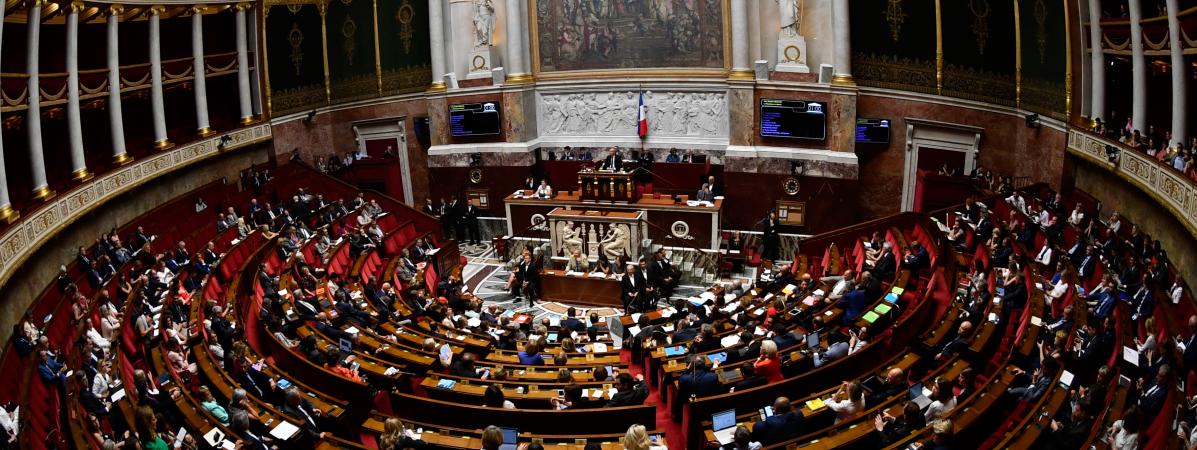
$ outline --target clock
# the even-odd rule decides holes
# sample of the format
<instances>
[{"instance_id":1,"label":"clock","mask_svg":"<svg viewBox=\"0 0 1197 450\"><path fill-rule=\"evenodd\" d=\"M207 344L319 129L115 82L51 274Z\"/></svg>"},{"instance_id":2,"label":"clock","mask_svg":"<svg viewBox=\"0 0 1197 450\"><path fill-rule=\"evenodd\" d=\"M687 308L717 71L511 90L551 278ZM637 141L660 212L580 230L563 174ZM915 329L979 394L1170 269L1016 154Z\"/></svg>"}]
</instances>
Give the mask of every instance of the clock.
<instances>
[{"instance_id":1,"label":"clock","mask_svg":"<svg viewBox=\"0 0 1197 450\"><path fill-rule=\"evenodd\" d=\"M800 183L796 178L792 177L786 177L782 182L782 186L783 190L786 194L791 196L795 195L799 192L800 188Z\"/></svg>"},{"instance_id":2,"label":"clock","mask_svg":"<svg viewBox=\"0 0 1197 450\"><path fill-rule=\"evenodd\" d=\"M469 178L471 182L475 184L479 184L482 180L482 171L478 168L474 168L469 171Z\"/></svg>"}]
</instances>

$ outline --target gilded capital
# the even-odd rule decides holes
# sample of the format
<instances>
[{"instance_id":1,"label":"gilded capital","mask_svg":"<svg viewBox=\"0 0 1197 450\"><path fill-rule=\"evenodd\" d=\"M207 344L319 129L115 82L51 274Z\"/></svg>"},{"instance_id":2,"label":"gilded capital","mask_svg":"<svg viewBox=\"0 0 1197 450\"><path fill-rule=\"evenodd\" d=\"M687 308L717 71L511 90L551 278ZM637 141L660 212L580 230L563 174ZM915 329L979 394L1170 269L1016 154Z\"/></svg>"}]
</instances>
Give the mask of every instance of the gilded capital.
<instances>
[{"instance_id":1,"label":"gilded capital","mask_svg":"<svg viewBox=\"0 0 1197 450\"><path fill-rule=\"evenodd\" d=\"M193 15L202 15L207 9L206 5L198 4L188 8L188 12Z\"/></svg>"},{"instance_id":2,"label":"gilded capital","mask_svg":"<svg viewBox=\"0 0 1197 450\"><path fill-rule=\"evenodd\" d=\"M124 13L124 6L117 4L113 4L106 9L105 14L109 16L118 16L118 17Z\"/></svg>"},{"instance_id":3,"label":"gilded capital","mask_svg":"<svg viewBox=\"0 0 1197 450\"><path fill-rule=\"evenodd\" d=\"M40 7L44 6L46 2L46 0L28 0L27 4L29 8Z\"/></svg>"},{"instance_id":4,"label":"gilded capital","mask_svg":"<svg viewBox=\"0 0 1197 450\"><path fill-rule=\"evenodd\" d=\"M69 13L78 13L86 8L85 4L80 0L72 0L69 6Z\"/></svg>"},{"instance_id":5,"label":"gilded capital","mask_svg":"<svg viewBox=\"0 0 1197 450\"><path fill-rule=\"evenodd\" d=\"M240 2L242 3L237 3L234 7L236 10L241 11L246 11L252 8L254 4L247 2Z\"/></svg>"},{"instance_id":6,"label":"gilded capital","mask_svg":"<svg viewBox=\"0 0 1197 450\"><path fill-rule=\"evenodd\" d=\"M162 14L167 9L162 5L153 5L146 11L151 15L157 16Z\"/></svg>"}]
</instances>

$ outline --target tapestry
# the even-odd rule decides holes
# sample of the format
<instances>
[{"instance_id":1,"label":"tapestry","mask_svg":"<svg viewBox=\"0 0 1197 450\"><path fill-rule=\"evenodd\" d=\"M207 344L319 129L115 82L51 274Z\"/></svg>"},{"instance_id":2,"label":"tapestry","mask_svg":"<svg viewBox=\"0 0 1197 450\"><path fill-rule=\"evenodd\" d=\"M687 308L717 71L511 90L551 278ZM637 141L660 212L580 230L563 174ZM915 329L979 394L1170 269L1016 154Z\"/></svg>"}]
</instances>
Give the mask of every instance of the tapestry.
<instances>
[{"instance_id":1,"label":"tapestry","mask_svg":"<svg viewBox=\"0 0 1197 450\"><path fill-rule=\"evenodd\" d=\"M1016 106L1015 72L1016 48L1014 5L1013 0L954 0L941 2L942 13L943 71L943 95L1008 106Z\"/></svg>"},{"instance_id":2,"label":"tapestry","mask_svg":"<svg viewBox=\"0 0 1197 450\"><path fill-rule=\"evenodd\" d=\"M313 109L327 105L327 99L324 82L324 58L321 31L321 15L317 4L274 5L267 9L266 22L266 46L271 114L276 116Z\"/></svg>"},{"instance_id":3,"label":"tapestry","mask_svg":"<svg viewBox=\"0 0 1197 450\"><path fill-rule=\"evenodd\" d=\"M359 100L378 96L378 79L376 75L374 36L374 0L330 0L325 18L328 47L330 88L331 98L334 103Z\"/></svg>"},{"instance_id":4,"label":"tapestry","mask_svg":"<svg viewBox=\"0 0 1197 450\"><path fill-rule=\"evenodd\" d=\"M724 0L533 0L536 18L535 29L540 71L561 71L603 69L681 68L725 68Z\"/></svg>"},{"instance_id":5,"label":"tapestry","mask_svg":"<svg viewBox=\"0 0 1197 450\"><path fill-rule=\"evenodd\" d=\"M430 35L428 24L428 2L424 0L379 0L378 5L379 38L382 78L382 94L386 96L426 89L432 81Z\"/></svg>"},{"instance_id":6,"label":"tapestry","mask_svg":"<svg viewBox=\"0 0 1197 450\"><path fill-rule=\"evenodd\" d=\"M1060 119L1066 119L1066 92L1067 52L1065 6L1062 0L1020 0L1019 16L1021 24L1022 66L1021 105L1025 109Z\"/></svg>"},{"instance_id":7,"label":"tapestry","mask_svg":"<svg viewBox=\"0 0 1197 450\"><path fill-rule=\"evenodd\" d=\"M934 0L853 0L850 4L851 8L852 70L854 78L859 85L928 93L937 93L936 66L936 16Z\"/></svg>"}]
</instances>

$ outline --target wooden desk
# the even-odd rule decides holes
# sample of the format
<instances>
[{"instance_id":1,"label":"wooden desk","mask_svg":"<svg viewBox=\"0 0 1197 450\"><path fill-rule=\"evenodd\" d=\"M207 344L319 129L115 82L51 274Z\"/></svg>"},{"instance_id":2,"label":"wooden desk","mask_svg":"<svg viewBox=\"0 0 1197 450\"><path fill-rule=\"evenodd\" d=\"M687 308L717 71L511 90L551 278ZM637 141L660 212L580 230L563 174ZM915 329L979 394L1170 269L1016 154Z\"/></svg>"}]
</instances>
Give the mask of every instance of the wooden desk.
<instances>
[{"instance_id":1,"label":"wooden desk","mask_svg":"<svg viewBox=\"0 0 1197 450\"><path fill-rule=\"evenodd\" d=\"M692 246L704 249L718 250L720 243L720 225L723 200L715 200L712 206L689 206L685 203L689 196L682 195L679 203L675 203L672 197L664 196L657 198L647 195L634 202L623 204L599 203L585 201L577 191L556 193L553 198L541 199L527 196L517 197L513 194L504 199L508 228L507 235L545 239L550 238L547 222L533 224L533 218L547 218L549 213L556 208L587 210L604 210L630 212L643 211L649 224L647 237L660 244L667 246ZM679 222L685 225L673 226Z\"/></svg>"},{"instance_id":2,"label":"wooden desk","mask_svg":"<svg viewBox=\"0 0 1197 450\"><path fill-rule=\"evenodd\" d=\"M564 271L558 270L546 270L541 273L541 297L547 301L559 301L571 304L598 305L616 307L622 307L621 296L621 282L614 278L598 278L592 277L588 274L576 276L566 275Z\"/></svg>"},{"instance_id":3,"label":"wooden desk","mask_svg":"<svg viewBox=\"0 0 1197 450\"><path fill-rule=\"evenodd\" d=\"M635 188L632 178L632 172L618 172L582 170L577 173L577 188L581 193L582 198L586 201L633 203L640 199L640 195Z\"/></svg>"}]
</instances>

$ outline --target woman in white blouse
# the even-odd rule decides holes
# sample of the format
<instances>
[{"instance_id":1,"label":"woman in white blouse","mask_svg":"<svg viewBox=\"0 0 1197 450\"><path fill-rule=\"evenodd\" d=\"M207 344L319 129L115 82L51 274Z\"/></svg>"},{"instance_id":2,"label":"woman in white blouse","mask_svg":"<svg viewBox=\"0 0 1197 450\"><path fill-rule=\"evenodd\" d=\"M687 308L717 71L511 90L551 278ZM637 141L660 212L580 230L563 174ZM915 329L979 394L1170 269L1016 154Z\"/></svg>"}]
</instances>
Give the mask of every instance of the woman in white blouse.
<instances>
[{"instance_id":1,"label":"woman in white blouse","mask_svg":"<svg viewBox=\"0 0 1197 450\"><path fill-rule=\"evenodd\" d=\"M1146 339L1140 340L1137 336L1134 340L1138 353L1144 353L1156 350L1156 329L1154 317L1147 317L1144 322L1144 329L1146 333Z\"/></svg>"},{"instance_id":2,"label":"woman in white blouse","mask_svg":"<svg viewBox=\"0 0 1197 450\"><path fill-rule=\"evenodd\" d=\"M933 401L928 407L925 413L925 420L929 423L936 420L947 417L950 412L956 407L957 401L953 393L953 389L948 381L940 379L936 379L931 388L932 392L930 397Z\"/></svg>"},{"instance_id":3,"label":"woman in white blouse","mask_svg":"<svg viewBox=\"0 0 1197 450\"><path fill-rule=\"evenodd\" d=\"M865 409L863 393L861 385L857 382L853 381L845 381L834 395L832 399L825 404L836 414L835 424L850 420Z\"/></svg>"},{"instance_id":4,"label":"woman in white blouse","mask_svg":"<svg viewBox=\"0 0 1197 450\"><path fill-rule=\"evenodd\" d=\"M540 184L536 190L535 195L540 198L552 198L553 194L552 188L547 184L547 180L541 180Z\"/></svg>"},{"instance_id":5,"label":"woman in white blouse","mask_svg":"<svg viewBox=\"0 0 1197 450\"><path fill-rule=\"evenodd\" d=\"M1080 226L1084 220L1085 216L1082 205L1078 202L1070 215L1068 220L1070 224L1076 226Z\"/></svg>"},{"instance_id":6,"label":"woman in white blouse","mask_svg":"<svg viewBox=\"0 0 1197 450\"><path fill-rule=\"evenodd\" d=\"M1108 430L1107 435L1108 440L1112 449L1117 450L1137 450L1139 447L1139 431L1141 418L1141 414L1136 407L1132 407L1121 419L1113 423Z\"/></svg>"}]
</instances>

